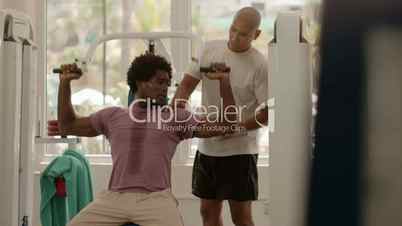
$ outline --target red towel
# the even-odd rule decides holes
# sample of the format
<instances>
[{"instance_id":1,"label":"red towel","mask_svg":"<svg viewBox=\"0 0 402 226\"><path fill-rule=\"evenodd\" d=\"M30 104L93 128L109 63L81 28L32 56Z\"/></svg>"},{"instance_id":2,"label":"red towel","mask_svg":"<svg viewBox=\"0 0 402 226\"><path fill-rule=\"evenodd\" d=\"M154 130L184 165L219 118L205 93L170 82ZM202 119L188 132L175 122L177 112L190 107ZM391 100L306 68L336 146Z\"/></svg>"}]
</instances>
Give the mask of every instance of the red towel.
<instances>
[{"instance_id":1,"label":"red towel","mask_svg":"<svg viewBox=\"0 0 402 226\"><path fill-rule=\"evenodd\" d=\"M56 196L61 197L66 197L66 188L65 181L63 177L58 177L58 179L57 177L55 181L56 191Z\"/></svg>"}]
</instances>

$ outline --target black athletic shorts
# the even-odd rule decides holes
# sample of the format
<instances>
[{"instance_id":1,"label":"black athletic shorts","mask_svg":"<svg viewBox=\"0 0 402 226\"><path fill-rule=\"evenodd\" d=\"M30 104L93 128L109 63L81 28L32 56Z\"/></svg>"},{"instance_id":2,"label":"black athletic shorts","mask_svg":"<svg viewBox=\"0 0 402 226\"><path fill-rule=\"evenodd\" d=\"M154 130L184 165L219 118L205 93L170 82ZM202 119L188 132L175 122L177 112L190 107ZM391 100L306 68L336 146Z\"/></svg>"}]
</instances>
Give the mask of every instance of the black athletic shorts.
<instances>
[{"instance_id":1,"label":"black athletic shorts","mask_svg":"<svg viewBox=\"0 0 402 226\"><path fill-rule=\"evenodd\" d=\"M203 199L228 200L243 201L250 201L258 199L258 177L257 166L258 154L249 154L220 157L207 156L197 151L194 162L192 178L192 193L196 196Z\"/></svg>"}]
</instances>

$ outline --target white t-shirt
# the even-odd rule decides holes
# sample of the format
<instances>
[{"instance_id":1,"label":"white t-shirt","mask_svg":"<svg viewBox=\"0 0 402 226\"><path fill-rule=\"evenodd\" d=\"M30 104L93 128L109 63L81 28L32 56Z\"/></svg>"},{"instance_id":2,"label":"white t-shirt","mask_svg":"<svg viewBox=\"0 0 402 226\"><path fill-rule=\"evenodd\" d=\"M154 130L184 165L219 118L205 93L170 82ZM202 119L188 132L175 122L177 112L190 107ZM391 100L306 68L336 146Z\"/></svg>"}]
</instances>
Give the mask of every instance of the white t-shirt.
<instances>
[{"instance_id":1,"label":"white t-shirt","mask_svg":"<svg viewBox=\"0 0 402 226\"><path fill-rule=\"evenodd\" d=\"M230 77L230 81L236 105L242 109L241 117L242 121L255 117L255 109L268 100L268 79L267 60L259 51L252 47L245 52L239 53L231 51L228 47L227 41L223 40L209 41L205 45L202 54L198 63L193 63L187 73L196 78L202 80L202 105L213 111L213 108L208 108L208 106L221 106L220 99L219 81L204 78L200 71L200 66L205 67L209 67L211 63L224 63L231 68ZM227 156L245 154L258 154L257 137L257 131L250 131L245 135L237 135L230 137L217 137L201 139L199 143L198 150L202 153L211 156Z\"/></svg>"}]
</instances>

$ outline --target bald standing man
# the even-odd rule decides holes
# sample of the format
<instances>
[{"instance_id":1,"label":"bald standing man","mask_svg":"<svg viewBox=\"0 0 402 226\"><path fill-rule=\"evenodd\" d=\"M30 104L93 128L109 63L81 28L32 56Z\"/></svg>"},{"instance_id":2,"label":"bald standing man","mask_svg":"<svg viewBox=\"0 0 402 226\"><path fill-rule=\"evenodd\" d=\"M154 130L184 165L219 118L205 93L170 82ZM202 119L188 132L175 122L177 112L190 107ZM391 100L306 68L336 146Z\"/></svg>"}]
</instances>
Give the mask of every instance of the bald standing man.
<instances>
[{"instance_id":1,"label":"bald standing man","mask_svg":"<svg viewBox=\"0 0 402 226\"><path fill-rule=\"evenodd\" d=\"M229 33L229 40L217 40L206 43L201 56L197 63L192 64L177 89L173 103L178 104L188 99L198 84L202 79L202 103L204 107L219 106L219 87L216 81L205 79L206 75L200 72L200 67L207 67L212 64L223 63L230 68L230 81L236 105L239 109L238 116L241 126L246 129L230 136L204 139L200 140L193 167L192 184L192 193L201 199L201 205L200 210L204 226L222 226L222 206L224 200L228 200L233 223L237 226L250 226L254 225L252 218L252 201L258 199L258 181L257 164L258 156L257 133L256 129L260 128L262 124L267 124L268 118L268 109L265 107L257 111L259 106L268 100L268 76L266 59L259 51L252 47L252 42L258 38L261 32L259 28L261 21L261 15L257 10L251 7L246 7L239 10L236 14L231 25Z\"/></svg>"}]
</instances>

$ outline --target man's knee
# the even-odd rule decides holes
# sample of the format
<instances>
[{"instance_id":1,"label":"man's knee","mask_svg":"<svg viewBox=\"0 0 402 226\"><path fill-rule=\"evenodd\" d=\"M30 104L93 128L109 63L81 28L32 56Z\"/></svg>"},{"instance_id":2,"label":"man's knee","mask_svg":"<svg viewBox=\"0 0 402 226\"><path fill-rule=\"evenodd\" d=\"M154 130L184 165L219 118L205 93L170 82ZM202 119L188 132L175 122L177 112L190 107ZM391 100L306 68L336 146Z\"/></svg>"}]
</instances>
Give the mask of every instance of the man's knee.
<instances>
[{"instance_id":1,"label":"man's knee","mask_svg":"<svg viewBox=\"0 0 402 226\"><path fill-rule=\"evenodd\" d=\"M243 201L241 202L237 201L231 200L229 201L231 212L232 222L237 226L254 226L254 224L252 218L252 210L251 212L252 205L251 201Z\"/></svg>"},{"instance_id":2,"label":"man's knee","mask_svg":"<svg viewBox=\"0 0 402 226\"><path fill-rule=\"evenodd\" d=\"M220 211L214 208L210 208L206 206L202 206L200 209L200 212L203 219L207 219L211 220L215 219L219 219L220 215Z\"/></svg>"},{"instance_id":3,"label":"man's knee","mask_svg":"<svg viewBox=\"0 0 402 226\"><path fill-rule=\"evenodd\" d=\"M77 216L73 218L70 222L67 223L67 226L80 226L84 225L79 221L79 215L77 215Z\"/></svg>"},{"instance_id":4,"label":"man's knee","mask_svg":"<svg viewBox=\"0 0 402 226\"><path fill-rule=\"evenodd\" d=\"M222 207L222 202L220 201L214 201L206 200L202 200L201 203L200 212L204 222L218 222L220 219Z\"/></svg>"},{"instance_id":5,"label":"man's knee","mask_svg":"<svg viewBox=\"0 0 402 226\"><path fill-rule=\"evenodd\" d=\"M235 226L254 226L254 225L253 221L251 217L239 216L232 216L232 221Z\"/></svg>"}]
</instances>

